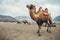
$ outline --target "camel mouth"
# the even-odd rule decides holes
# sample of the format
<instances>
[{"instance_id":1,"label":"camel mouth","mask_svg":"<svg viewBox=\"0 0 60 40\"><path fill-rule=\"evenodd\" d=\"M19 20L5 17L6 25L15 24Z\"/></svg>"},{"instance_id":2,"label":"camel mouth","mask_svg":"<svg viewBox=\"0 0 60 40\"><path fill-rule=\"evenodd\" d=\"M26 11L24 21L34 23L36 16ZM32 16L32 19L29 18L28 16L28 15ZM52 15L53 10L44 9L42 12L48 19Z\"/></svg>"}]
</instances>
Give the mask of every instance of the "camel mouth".
<instances>
[{"instance_id":1,"label":"camel mouth","mask_svg":"<svg viewBox=\"0 0 60 40\"><path fill-rule=\"evenodd\" d=\"M31 5L26 5L27 8L31 9L35 7L32 3Z\"/></svg>"}]
</instances>

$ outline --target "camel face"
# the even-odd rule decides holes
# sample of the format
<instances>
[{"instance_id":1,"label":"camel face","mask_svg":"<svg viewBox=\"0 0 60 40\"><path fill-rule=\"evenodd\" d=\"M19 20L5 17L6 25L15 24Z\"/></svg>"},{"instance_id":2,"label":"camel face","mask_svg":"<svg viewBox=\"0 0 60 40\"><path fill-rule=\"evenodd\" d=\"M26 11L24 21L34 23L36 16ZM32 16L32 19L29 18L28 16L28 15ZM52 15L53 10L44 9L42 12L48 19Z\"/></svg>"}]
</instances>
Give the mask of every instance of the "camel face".
<instances>
[{"instance_id":1,"label":"camel face","mask_svg":"<svg viewBox=\"0 0 60 40\"><path fill-rule=\"evenodd\" d=\"M28 5L25 6L29 9L31 7Z\"/></svg>"},{"instance_id":2,"label":"camel face","mask_svg":"<svg viewBox=\"0 0 60 40\"><path fill-rule=\"evenodd\" d=\"M35 7L32 3L31 5L27 5L26 7L31 10L31 9L35 9Z\"/></svg>"}]
</instances>

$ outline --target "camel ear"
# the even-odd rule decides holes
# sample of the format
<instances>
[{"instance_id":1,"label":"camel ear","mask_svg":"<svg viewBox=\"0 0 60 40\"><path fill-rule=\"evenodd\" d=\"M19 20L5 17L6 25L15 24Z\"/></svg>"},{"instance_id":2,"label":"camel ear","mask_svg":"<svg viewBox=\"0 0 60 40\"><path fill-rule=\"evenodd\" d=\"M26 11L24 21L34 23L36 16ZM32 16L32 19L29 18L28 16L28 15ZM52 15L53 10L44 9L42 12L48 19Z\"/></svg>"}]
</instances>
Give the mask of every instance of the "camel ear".
<instances>
[{"instance_id":1,"label":"camel ear","mask_svg":"<svg viewBox=\"0 0 60 40\"><path fill-rule=\"evenodd\" d=\"M35 6L34 5L34 7L35 7Z\"/></svg>"},{"instance_id":2,"label":"camel ear","mask_svg":"<svg viewBox=\"0 0 60 40\"><path fill-rule=\"evenodd\" d=\"M29 5L26 5L27 8L29 8Z\"/></svg>"}]
</instances>

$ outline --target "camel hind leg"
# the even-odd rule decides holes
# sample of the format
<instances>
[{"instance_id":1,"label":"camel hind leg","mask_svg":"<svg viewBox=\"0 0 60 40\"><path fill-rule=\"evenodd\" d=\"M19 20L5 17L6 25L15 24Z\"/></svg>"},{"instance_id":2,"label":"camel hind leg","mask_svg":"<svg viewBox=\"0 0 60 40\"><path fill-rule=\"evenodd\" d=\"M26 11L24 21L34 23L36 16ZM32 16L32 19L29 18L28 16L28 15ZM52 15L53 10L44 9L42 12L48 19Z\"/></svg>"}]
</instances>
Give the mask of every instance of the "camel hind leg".
<instances>
[{"instance_id":1,"label":"camel hind leg","mask_svg":"<svg viewBox=\"0 0 60 40\"><path fill-rule=\"evenodd\" d=\"M48 27L47 28L47 32L51 33L51 23L50 25L47 21Z\"/></svg>"}]
</instances>

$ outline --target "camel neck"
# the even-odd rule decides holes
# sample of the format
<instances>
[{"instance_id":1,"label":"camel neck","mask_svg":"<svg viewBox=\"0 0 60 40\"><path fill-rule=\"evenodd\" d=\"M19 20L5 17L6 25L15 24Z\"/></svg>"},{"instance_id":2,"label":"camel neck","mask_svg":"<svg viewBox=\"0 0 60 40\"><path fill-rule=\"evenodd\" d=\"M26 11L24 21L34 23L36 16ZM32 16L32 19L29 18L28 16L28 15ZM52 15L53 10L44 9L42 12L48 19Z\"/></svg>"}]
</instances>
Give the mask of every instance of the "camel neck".
<instances>
[{"instance_id":1,"label":"camel neck","mask_svg":"<svg viewBox=\"0 0 60 40\"><path fill-rule=\"evenodd\" d=\"M35 14L36 14L35 10L31 9L30 12L30 16L34 21L35 19Z\"/></svg>"}]
</instances>

